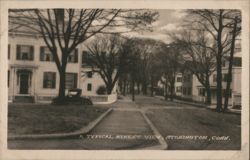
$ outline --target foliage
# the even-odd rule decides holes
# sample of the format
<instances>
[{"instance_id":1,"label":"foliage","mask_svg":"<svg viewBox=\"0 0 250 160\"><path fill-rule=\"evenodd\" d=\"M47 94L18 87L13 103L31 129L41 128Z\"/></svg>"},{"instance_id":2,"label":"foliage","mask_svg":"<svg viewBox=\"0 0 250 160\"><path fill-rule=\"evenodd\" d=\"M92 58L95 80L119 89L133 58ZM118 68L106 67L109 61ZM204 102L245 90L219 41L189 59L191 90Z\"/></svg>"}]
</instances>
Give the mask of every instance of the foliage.
<instances>
[{"instance_id":1,"label":"foliage","mask_svg":"<svg viewBox=\"0 0 250 160\"><path fill-rule=\"evenodd\" d=\"M105 95L107 92L107 90L105 86L99 86L99 87L96 92L98 95Z\"/></svg>"}]
</instances>

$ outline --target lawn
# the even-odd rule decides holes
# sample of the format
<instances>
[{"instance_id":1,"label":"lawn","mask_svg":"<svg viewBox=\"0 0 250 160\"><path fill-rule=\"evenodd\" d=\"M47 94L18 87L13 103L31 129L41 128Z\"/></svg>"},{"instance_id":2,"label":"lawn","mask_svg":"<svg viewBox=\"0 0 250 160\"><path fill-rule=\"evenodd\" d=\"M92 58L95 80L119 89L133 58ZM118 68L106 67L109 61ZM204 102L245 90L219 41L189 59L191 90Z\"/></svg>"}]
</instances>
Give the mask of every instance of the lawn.
<instances>
[{"instance_id":1,"label":"lawn","mask_svg":"<svg viewBox=\"0 0 250 160\"><path fill-rule=\"evenodd\" d=\"M83 106L75 105L63 106L41 105L34 104L30 105L30 104L25 106L21 105L10 104L8 108L8 131L9 135L30 134L57 133L61 133L61 132L65 133L75 131L85 126L90 122L94 120L108 109L106 108L97 107L91 106Z\"/></svg>"},{"instance_id":2,"label":"lawn","mask_svg":"<svg viewBox=\"0 0 250 160\"><path fill-rule=\"evenodd\" d=\"M164 109L158 110L154 109L148 110L147 114L156 127L166 140L169 146L169 149L176 150L201 150L205 149L210 150L236 150L240 149L241 143L241 116L239 115L224 113L218 113L214 111L203 109L186 109ZM182 138L178 139L176 138L171 138L171 135L180 137L181 136L208 136L207 139L195 139ZM222 136L229 136L228 139L221 140L217 139Z\"/></svg>"}]
</instances>

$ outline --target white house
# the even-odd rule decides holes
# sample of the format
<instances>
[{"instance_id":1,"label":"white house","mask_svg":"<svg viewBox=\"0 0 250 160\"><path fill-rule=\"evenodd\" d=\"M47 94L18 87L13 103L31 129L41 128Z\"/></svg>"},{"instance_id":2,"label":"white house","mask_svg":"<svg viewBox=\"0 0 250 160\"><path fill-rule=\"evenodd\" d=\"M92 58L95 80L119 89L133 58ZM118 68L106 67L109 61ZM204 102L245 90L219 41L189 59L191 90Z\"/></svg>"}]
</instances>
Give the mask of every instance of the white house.
<instances>
[{"instance_id":1,"label":"white house","mask_svg":"<svg viewBox=\"0 0 250 160\"><path fill-rule=\"evenodd\" d=\"M46 46L42 38L36 35L30 33L14 32L10 32L8 42L8 59L9 63L8 70L8 96L10 102L26 101L41 102L50 102L52 98L58 96L59 84L59 74L55 63L52 55L49 50ZM101 100L106 101L107 97L103 99L103 96L97 95L96 90L101 86L105 85L103 81L100 76L96 73L91 73L91 68L84 64L84 54L87 52L83 44L78 46L74 52L69 56L68 61L66 72L66 91L69 89L78 88L82 89L82 95L92 97L92 99L100 101L97 97L102 97ZM113 90L116 91L116 86ZM117 94L114 91L113 94ZM114 101L115 96L112 100Z\"/></svg>"}]
</instances>

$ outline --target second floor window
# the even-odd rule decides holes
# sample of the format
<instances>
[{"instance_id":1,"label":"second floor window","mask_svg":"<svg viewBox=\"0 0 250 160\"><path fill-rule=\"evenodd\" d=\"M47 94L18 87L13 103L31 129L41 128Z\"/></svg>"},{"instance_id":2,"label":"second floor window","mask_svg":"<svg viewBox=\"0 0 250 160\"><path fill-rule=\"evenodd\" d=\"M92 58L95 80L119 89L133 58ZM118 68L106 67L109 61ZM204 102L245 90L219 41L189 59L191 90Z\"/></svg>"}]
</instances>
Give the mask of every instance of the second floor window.
<instances>
[{"instance_id":1,"label":"second floor window","mask_svg":"<svg viewBox=\"0 0 250 160\"><path fill-rule=\"evenodd\" d=\"M182 77L177 77L177 82L182 82Z\"/></svg>"},{"instance_id":2,"label":"second floor window","mask_svg":"<svg viewBox=\"0 0 250 160\"><path fill-rule=\"evenodd\" d=\"M240 57L235 57L233 60L233 66L237 67L241 67L242 65L242 61Z\"/></svg>"},{"instance_id":3,"label":"second floor window","mask_svg":"<svg viewBox=\"0 0 250 160\"><path fill-rule=\"evenodd\" d=\"M29 45L17 45L16 59L19 60L30 60L30 61L34 59L34 47Z\"/></svg>"},{"instance_id":4,"label":"second floor window","mask_svg":"<svg viewBox=\"0 0 250 160\"><path fill-rule=\"evenodd\" d=\"M68 57L68 62L73 63L78 63L78 49L74 49L76 50L72 51Z\"/></svg>"},{"instance_id":5,"label":"second floor window","mask_svg":"<svg viewBox=\"0 0 250 160\"><path fill-rule=\"evenodd\" d=\"M91 58L90 54L86 51L83 51L82 54L82 66L91 66Z\"/></svg>"},{"instance_id":6,"label":"second floor window","mask_svg":"<svg viewBox=\"0 0 250 160\"><path fill-rule=\"evenodd\" d=\"M54 58L48 47L43 46L41 47L40 48L40 61L54 61Z\"/></svg>"}]
</instances>

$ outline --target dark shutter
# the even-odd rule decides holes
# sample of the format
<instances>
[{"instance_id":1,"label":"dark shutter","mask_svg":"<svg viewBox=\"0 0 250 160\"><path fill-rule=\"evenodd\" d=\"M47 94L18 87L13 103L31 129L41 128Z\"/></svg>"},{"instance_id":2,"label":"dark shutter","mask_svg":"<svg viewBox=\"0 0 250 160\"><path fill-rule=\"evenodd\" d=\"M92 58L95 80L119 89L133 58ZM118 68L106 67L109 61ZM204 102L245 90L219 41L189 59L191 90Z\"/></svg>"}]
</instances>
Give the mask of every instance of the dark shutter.
<instances>
[{"instance_id":1,"label":"dark shutter","mask_svg":"<svg viewBox=\"0 0 250 160\"><path fill-rule=\"evenodd\" d=\"M74 75L74 88L77 88L77 82L78 76L76 72Z\"/></svg>"},{"instance_id":2,"label":"dark shutter","mask_svg":"<svg viewBox=\"0 0 250 160\"><path fill-rule=\"evenodd\" d=\"M10 44L8 44L8 59L10 59Z\"/></svg>"},{"instance_id":3,"label":"dark shutter","mask_svg":"<svg viewBox=\"0 0 250 160\"><path fill-rule=\"evenodd\" d=\"M19 60L21 59L21 55L20 51L21 47L20 45L17 45L16 52L16 59Z\"/></svg>"},{"instance_id":4,"label":"dark shutter","mask_svg":"<svg viewBox=\"0 0 250 160\"><path fill-rule=\"evenodd\" d=\"M40 61L44 61L44 47L41 46L40 49Z\"/></svg>"},{"instance_id":5,"label":"dark shutter","mask_svg":"<svg viewBox=\"0 0 250 160\"><path fill-rule=\"evenodd\" d=\"M52 81L52 88L55 88L56 80L56 73L51 73L53 74L52 78L53 76Z\"/></svg>"},{"instance_id":6,"label":"dark shutter","mask_svg":"<svg viewBox=\"0 0 250 160\"><path fill-rule=\"evenodd\" d=\"M34 46L30 46L30 60L34 60Z\"/></svg>"},{"instance_id":7,"label":"dark shutter","mask_svg":"<svg viewBox=\"0 0 250 160\"><path fill-rule=\"evenodd\" d=\"M74 58L74 62L77 63L78 63L78 49L75 49L75 51L74 55L75 53Z\"/></svg>"}]
</instances>

